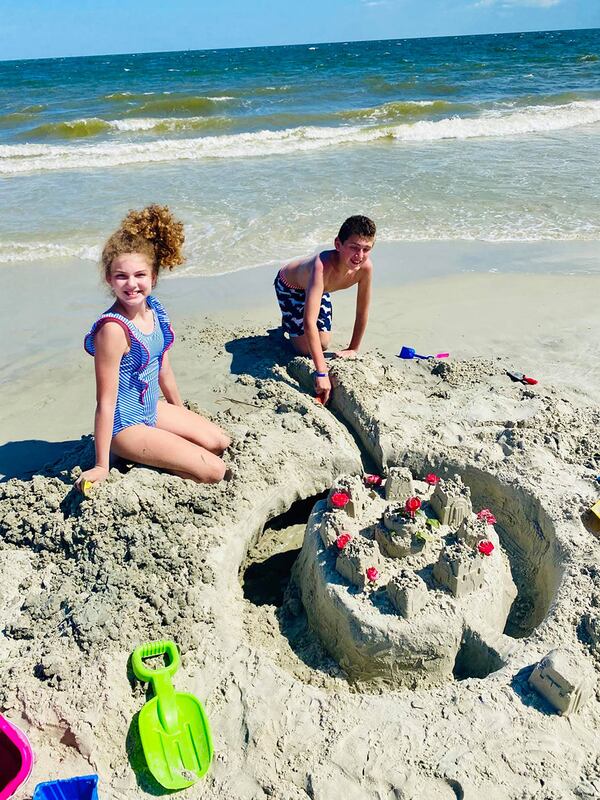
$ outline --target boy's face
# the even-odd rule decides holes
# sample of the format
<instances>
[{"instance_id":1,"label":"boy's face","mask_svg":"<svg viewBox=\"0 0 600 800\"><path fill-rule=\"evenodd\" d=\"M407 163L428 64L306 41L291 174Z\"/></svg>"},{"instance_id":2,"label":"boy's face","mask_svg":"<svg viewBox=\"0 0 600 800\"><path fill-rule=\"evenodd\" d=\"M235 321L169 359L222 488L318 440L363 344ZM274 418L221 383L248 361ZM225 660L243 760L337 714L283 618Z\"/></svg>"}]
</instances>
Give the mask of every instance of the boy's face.
<instances>
[{"instance_id":1,"label":"boy's face","mask_svg":"<svg viewBox=\"0 0 600 800\"><path fill-rule=\"evenodd\" d=\"M367 259L374 245L374 239L366 237L357 234L353 234L342 243L337 236L334 243L335 247L339 254L341 264L350 270L358 270Z\"/></svg>"}]
</instances>

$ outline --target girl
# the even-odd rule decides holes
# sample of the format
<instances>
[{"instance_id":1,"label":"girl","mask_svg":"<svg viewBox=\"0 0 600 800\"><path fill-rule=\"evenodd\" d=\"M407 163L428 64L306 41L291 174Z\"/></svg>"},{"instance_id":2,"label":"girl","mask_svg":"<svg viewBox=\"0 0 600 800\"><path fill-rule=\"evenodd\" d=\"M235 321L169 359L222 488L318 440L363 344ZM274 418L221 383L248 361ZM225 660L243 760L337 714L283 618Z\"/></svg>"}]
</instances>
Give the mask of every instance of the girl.
<instances>
[{"instance_id":1,"label":"girl","mask_svg":"<svg viewBox=\"0 0 600 800\"><path fill-rule=\"evenodd\" d=\"M161 269L171 269L183 262L181 251L184 239L182 223L174 219L167 207L151 205L140 211L131 211L104 246L102 261L104 276L116 301L94 324L84 341L85 351L94 356L97 400L94 429L96 462L93 468L82 473L76 483L80 489L86 481L97 484L109 475L109 453L141 464L163 468L179 476L199 482L214 483L224 479L226 468L220 456L231 441L227 434L217 426L183 407L167 352L173 343L174 335L167 315L161 304L151 294ZM166 401L158 401L159 387Z\"/></svg>"}]
</instances>

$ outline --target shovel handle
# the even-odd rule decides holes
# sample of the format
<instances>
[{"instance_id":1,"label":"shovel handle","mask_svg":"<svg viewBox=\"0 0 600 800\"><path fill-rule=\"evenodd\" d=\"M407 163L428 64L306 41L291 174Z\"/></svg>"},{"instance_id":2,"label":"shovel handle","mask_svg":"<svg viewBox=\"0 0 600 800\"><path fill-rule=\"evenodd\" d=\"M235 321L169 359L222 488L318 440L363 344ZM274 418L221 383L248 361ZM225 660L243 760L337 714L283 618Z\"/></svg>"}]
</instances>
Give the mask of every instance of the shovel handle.
<instances>
[{"instance_id":1,"label":"shovel handle","mask_svg":"<svg viewBox=\"0 0 600 800\"><path fill-rule=\"evenodd\" d=\"M177 670L180 664L180 657L178 649L174 641L168 640L162 640L145 643L136 648L132 655L132 668L135 675L140 681L149 682L154 681L158 675L167 673L171 678ZM143 659L167 654L169 662L166 666L156 668L152 668L145 664Z\"/></svg>"}]
</instances>

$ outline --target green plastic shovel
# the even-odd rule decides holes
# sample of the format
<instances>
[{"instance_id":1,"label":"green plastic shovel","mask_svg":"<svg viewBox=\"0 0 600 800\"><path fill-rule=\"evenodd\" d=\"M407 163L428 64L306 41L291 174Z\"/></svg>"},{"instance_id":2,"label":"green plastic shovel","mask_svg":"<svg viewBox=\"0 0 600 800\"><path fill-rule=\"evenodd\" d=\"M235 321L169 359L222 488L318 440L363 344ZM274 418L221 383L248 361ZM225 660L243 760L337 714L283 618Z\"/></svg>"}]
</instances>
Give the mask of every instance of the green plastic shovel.
<instances>
[{"instance_id":1,"label":"green plastic shovel","mask_svg":"<svg viewBox=\"0 0 600 800\"><path fill-rule=\"evenodd\" d=\"M208 771L213 755L213 747L209 724L203 707L199 700L191 694L176 692L171 681L180 664L180 658L176 643L167 640L147 643L136 648L132 655L132 666L135 676L141 681L151 683L155 696L142 707L139 716L139 730L141 742L148 767L157 781L166 789L180 789L190 787ZM152 670L142 659L164 655L168 656L168 665Z\"/></svg>"}]
</instances>

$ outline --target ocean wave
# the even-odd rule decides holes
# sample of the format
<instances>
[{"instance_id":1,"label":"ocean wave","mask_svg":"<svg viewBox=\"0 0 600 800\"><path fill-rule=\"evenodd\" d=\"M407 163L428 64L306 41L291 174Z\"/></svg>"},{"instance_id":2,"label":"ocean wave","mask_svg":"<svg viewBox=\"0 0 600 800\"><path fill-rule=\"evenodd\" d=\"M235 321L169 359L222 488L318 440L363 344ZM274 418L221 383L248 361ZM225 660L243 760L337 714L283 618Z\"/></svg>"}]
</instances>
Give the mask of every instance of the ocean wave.
<instances>
[{"instance_id":1,"label":"ocean wave","mask_svg":"<svg viewBox=\"0 0 600 800\"><path fill-rule=\"evenodd\" d=\"M368 108L347 110L333 113L331 117L353 121L371 120L390 123L419 118L426 116L438 116L442 114L453 115L466 112L475 112L479 106L473 103L461 103L444 100L406 100L404 101L392 101L381 105Z\"/></svg>"},{"instance_id":2,"label":"ocean wave","mask_svg":"<svg viewBox=\"0 0 600 800\"><path fill-rule=\"evenodd\" d=\"M236 98L232 96L215 96L164 94L159 96L147 97L141 101L137 101L134 108L128 109L128 113L132 115L136 114L195 113L203 112L209 113L222 108L224 104L235 102Z\"/></svg>"},{"instance_id":3,"label":"ocean wave","mask_svg":"<svg viewBox=\"0 0 600 800\"><path fill-rule=\"evenodd\" d=\"M111 130L111 124L104 120L97 118L88 118L75 120L47 123L29 129L21 134L22 137L38 139L47 138L76 139L93 137L107 132Z\"/></svg>"},{"instance_id":4,"label":"ocean wave","mask_svg":"<svg viewBox=\"0 0 600 800\"><path fill-rule=\"evenodd\" d=\"M265 130L254 132L169 140L161 139L148 142L105 142L96 144L64 145L25 144L0 146L0 175L11 175L36 171L108 167L140 163L153 163L187 160L238 158L289 154L331 147L388 140L408 143L431 142L447 139L493 138L560 131L600 122L600 101L573 102L564 106L537 107L508 112L490 112L478 117L449 117L435 121L424 120L398 125L353 125L334 127L298 127L275 131Z\"/></svg>"},{"instance_id":5,"label":"ocean wave","mask_svg":"<svg viewBox=\"0 0 600 800\"><path fill-rule=\"evenodd\" d=\"M48 242L26 242L4 241L0 243L0 263L10 264L12 263L41 261L56 258L78 258L84 260L98 262L100 257L100 249L99 245L83 244L60 244Z\"/></svg>"}]
</instances>

